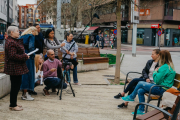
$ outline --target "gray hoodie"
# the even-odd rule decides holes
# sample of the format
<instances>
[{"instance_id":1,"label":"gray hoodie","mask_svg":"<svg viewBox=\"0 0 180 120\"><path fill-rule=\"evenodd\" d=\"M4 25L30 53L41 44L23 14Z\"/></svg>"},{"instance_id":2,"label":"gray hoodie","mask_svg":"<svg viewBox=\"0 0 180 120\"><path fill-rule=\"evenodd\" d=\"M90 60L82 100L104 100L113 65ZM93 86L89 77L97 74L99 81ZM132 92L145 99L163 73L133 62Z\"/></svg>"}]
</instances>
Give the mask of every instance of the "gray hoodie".
<instances>
[{"instance_id":1,"label":"gray hoodie","mask_svg":"<svg viewBox=\"0 0 180 120\"><path fill-rule=\"evenodd\" d=\"M65 40L61 43L65 43L65 46L64 47L68 50L69 50L71 46L72 46L75 41L73 39L71 42L67 42L67 40ZM74 51L75 55L72 57L75 58L77 57L77 54L76 54L78 51L78 45L75 43L73 47L71 48L70 52L73 53ZM62 49L60 49L63 54L62 56L63 58L66 53L66 51L61 48ZM70 59L70 55L68 53L65 58Z\"/></svg>"}]
</instances>

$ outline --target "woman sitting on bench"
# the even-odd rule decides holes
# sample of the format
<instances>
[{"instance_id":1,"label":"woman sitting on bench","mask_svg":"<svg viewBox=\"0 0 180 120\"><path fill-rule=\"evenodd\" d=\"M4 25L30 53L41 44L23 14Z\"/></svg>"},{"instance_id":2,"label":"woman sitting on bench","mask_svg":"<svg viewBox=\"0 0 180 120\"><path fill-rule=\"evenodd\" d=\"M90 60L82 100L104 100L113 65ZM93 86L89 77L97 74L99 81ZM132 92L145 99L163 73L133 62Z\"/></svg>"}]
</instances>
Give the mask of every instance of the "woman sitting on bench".
<instances>
[{"instance_id":1,"label":"woman sitting on bench","mask_svg":"<svg viewBox=\"0 0 180 120\"><path fill-rule=\"evenodd\" d=\"M164 87L159 87L157 86L152 88L151 93L154 95L162 95L167 89L168 88L164 88L167 87L171 88L173 86L174 82L174 80L176 73L174 70L174 66L171 57L170 52L166 50L162 50L164 51L160 51L159 55L160 55L159 63L160 67L156 68L154 72L153 73L153 78L154 82L152 83L150 83L142 81L138 83L133 92L129 95L125 97L121 97L123 98L121 99L127 102L134 102L134 100L137 94L138 94L139 99L139 103L144 102L145 102L145 99L144 94L149 92L150 88L155 85L161 85L166 86ZM144 109L144 105L140 104L142 105L139 105L139 108L137 112L137 115L141 115L145 114ZM131 113L134 115L134 112Z\"/></svg>"},{"instance_id":2,"label":"woman sitting on bench","mask_svg":"<svg viewBox=\"0 0 180 120\"><path fill-rule=\"evenodd\" d=\"M129 96L134 90L139 81L141 81L152 82L153 80L153 73L156 68L160 66L158 66L159 54L160 50L158 49L154 49L152 52L152 56L151 54L152 59L147 61L146 65L143 70L142 72L142 76L140 78L136 78L131 81L128 85L124 91L124 92L117 94L119 95L114 96L115 99L121 99L119 98L124 97L125 93L129 92L128 93ZM124 102L126 103L123 103L119 105L118 104L118 108L127 108L128 104L128 102Z\"/></svg>"}]
</instances>

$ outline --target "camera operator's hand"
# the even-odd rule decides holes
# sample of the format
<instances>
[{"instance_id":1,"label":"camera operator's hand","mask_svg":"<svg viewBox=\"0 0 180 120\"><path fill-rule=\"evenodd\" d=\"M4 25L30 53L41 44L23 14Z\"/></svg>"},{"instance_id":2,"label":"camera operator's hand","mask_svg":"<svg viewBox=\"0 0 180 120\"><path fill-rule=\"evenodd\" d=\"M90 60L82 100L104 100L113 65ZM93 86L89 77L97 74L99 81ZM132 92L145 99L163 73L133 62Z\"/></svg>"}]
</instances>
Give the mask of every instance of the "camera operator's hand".
<instances>
[{"instance_id":1,"label":"camera operator's hand","mask_svg":"<svg viewBox=\"0 0 180 120\"><path fill-rule=\"evenodd\" d=\"M58 70L55 68L53 68L49 71L54 72Z\"/></svg>"},{"instance_id":2,"label":"camera operator's hand","mask_svg":"<svg viewBox=\"0 0 180 120\"><path fill-rule=\"evenodd\" d=\"M73 55L72 54L70 58L73 59Z\"/></svg>"},{"instance_id":3,"label":"camera operator's hand","mask_svg":"<svg viewBox=\"0 0 180 120\"><path fill-rule=\"evenodd\" d=\"M70 51L66 50L66 53L69 54L69 52Z\"/></svg>"},{"instance_id":4,"label":"camera operator's hand","mask_svg":"<svg viewBox=\"0 0 180 120\"><path fill-rule=\"evenodd\" d=\"M71 69L74 69L74 65L71 65Z\"/></svg>"},{"instance_id":5,"label":"camera operator's hand","mask_svg":"<svg viewBox=\"0 0 180 120\"><path fill-rule=\"evenodd\" d=\"M61 47L65 46L65 43L61 43L60 47L61 45Z\"/></svg>"}]
</instances>

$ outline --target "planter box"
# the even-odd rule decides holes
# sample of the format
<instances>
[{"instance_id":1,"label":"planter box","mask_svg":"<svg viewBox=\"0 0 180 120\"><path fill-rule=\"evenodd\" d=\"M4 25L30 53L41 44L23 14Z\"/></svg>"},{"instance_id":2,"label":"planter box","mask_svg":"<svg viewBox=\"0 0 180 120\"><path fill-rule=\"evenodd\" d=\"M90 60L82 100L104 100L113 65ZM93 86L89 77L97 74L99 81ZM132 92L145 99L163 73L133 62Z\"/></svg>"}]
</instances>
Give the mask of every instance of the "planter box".
<instances>
[{"instance_id":1,"label":"planter box","mask_svg":"<svg viewBox=\"0 0 180 120\"><path fill-rule=\"evenodd\" d=\"M79 72L84 71L88 71L101 70L108 69L109 67L109 63L99 63L87 64L83 64L83 60L78 60L79 65L78 63L77 67L77 71Z\"/></svg>"},{"instance_id":2,"label":"planter box","mask_svg":"<svg viewBox=\"0 0 180 120\"><path fill-rule=\"evenodd\" d=\"M10 93L11 88L10 77L11 76L1 73L0 76L0 98L1 98Z\"/></svg>"}]
</instances>

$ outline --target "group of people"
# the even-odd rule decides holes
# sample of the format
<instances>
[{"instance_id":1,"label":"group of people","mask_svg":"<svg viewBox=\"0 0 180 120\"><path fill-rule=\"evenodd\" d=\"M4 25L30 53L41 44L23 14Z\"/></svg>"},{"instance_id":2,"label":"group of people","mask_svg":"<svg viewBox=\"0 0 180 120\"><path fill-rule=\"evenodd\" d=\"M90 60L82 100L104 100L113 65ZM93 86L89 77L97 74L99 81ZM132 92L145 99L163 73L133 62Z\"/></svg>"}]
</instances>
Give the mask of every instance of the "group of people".
<instances>
[{"instance_id":1,"label":"group of people","mask_svg":"<svg viewBox=\"0 0 180 120\"><path fill-rule=\"evenodd\" d=\"M62 82L61 81L62 70L64 70L58 56L58 49L60 49L63 54L64 59L71 60L76 60L77 55L76 54L78 50L78 46L73 39L73 34L67 34L65 39L62 44L55 38L53 29L47 29L45 39L40 31L40 27L37 23L34 26L30 27L23 32L19 38L19 31L18 27L14 26L9 26L7 32L8 36L5 41L5 58L4 73L10 75L11 86L10 97L10 104L9 109L15 111L19 111L23 110L22 106L17 103L17 96L20 89L22 91L22 95L21 100L35 100L31 95L38 95L34 90L36 86L40 85L42 78L45 85L46 85L43 90L43 95L50 95L49 89L52 89L52 92L56 92L56 88L60 88ZM73 79L75 85L80 85L78 81L77 74L77 66L70 65L65 68L70 75L70 70L73 70ZM45 56L43 56L43 46L47 46L47 51ZM71 81L68 78L67 83L63 83L63 89L67 88L67 84ZM40 50L28 56L28 53L33 51L37 48ZM69 50L72 45L72 48L69 52Z\"/></svg>"},{"instance_id":2,"label":"group of people","mask_svg":"<svg viewBox=\"0 0 180 120\"><path fill-rule=\"evenodd\" d=\"M157 86L152 88L152 89L151 93L154 95L163 95L164 92L168 89L172 87L174 83L174 79L176 74L174 67L174 65L169 51L165 50L154 49L152 52L152 56L151 54L152 59L147 61L146 65L142 71L142 75L140 78L136 78L131 81L128 85L124 91L113 97L116 99L121 99L126 102L124 102L116 107L121 108L127 108L129 102L134 102L135 97L138 95L139 99L139 103L144 102L145 102L145 98L144 95L145 93L149 93L151 87L155 85L162 85L166 87L159 87ZM140 104L137 113L137 115L141 115L145 114L145 109L144 111L145 106L142 104ZM126 97L125 94L128 93L128 94ZM134 115L134 112L132 112L132 115Z\"/></svg>"}]
</instances>

